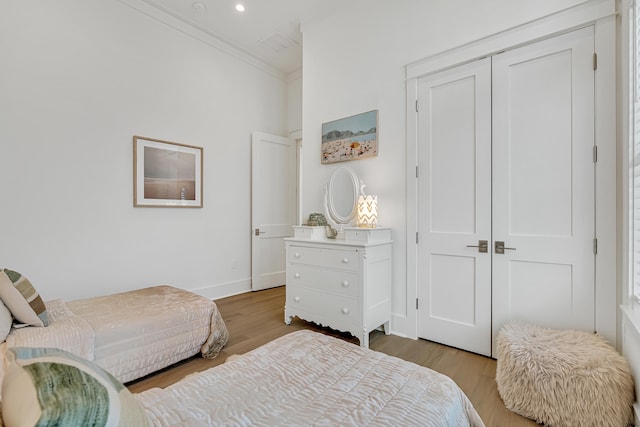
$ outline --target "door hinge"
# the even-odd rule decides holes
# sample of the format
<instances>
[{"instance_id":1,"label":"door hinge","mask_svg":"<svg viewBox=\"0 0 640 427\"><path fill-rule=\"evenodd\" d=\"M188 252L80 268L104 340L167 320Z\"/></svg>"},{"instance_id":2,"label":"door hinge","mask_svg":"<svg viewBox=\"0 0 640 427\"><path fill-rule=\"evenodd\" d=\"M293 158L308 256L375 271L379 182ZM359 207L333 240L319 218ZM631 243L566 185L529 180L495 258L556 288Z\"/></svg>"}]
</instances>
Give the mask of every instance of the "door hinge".
<instances>
[{"instance_id":1,"label":"door hinge","mask_svg":"<svg viewBox=\"0 0 640 427\"><path fill-rule=\"evenodd\" d=\"M597 70L597 53L594 52L593 57L593 70Z\"/></svg>"},{"instance_id":2,"label":"door hinge","mask_svg":"<svg viewBox=\"0 0 640 427\"><path fill-rule=\"evenodd\" d=\"M595 255L597 255L598 249L598 245L597 238L594 238L593 241L593 250Z\"/></svg>"},{"instance_id":3,"label":"door hinge","mask_svg":"<svg viewBox=\"0 0 640 427\"><path fill-rule=\"evenodd\" d=\"M419 308L419 301L417 297L416 299L416 310L420 309Z\"/></svg>"},{"instance_id":4,"label":"door hinge","mask_svg":"<svg viewBox=\"0 0 640 427\"><path fill-rule=\"evenodd\" d=\"M419 235L417 231L416 233L416 244L420 243L419 242Z\"/></svg>"},{"instance_id":5,"label":"door hinge","mask_svg":"<svg viewBox=\"0 0 640 427\"><path fill-rule=\"evenodd\" d=\"M415 105L415 111L418 112L419 112L419 106L418 101L416 98Z\"/></svg>"},{"instance_id":6,"label":"door hinge","mask_svg":"<svg viewBox=\"0 0 640 427\"><path fill-rule=\"evenodd\" d=\"M597 146L594 146L593 149L593 161L594 163L597 162L597 158L598 154Z\"/></svg>"},{"instance_id":7,"label":"door hinge","mask_svg":"<svg viewBox=\"0 0 640 427\"><path fill-rule=\"evenodd\" d=\"M419 170L417 164L416 166L416 178L420 177L419 176Z\"/></svg>"}]
</instances>

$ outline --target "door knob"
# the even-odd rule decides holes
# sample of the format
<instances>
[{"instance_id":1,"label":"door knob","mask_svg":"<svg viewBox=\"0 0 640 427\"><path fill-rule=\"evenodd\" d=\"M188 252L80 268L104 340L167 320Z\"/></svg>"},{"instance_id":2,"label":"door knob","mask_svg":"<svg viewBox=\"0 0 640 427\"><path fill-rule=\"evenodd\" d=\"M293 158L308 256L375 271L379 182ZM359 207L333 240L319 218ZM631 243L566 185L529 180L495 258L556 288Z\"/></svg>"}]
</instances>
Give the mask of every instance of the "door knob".
<instances>
[{"instance_id":1,"label":"door knob","mask_svg":"<svg viewBox=\"0 0 640 427\"><path fill-rule=\"evenodd\" d=\"M478 252L483 253L487 253L488 251L488 241L486 240L479 240L478 243L478 245L467 245L466 247L478 248Z\"/></svg>"},{"instance_id":2,"label":"door knob","mask_svg":"<svg viewBox=\"0 0 640 427\"><path fill-rule=\"evenodd\" d=\"M506 247L505 248L505 243L502 241L495 241L495 245L494 243L495 249L495 253L498 254L504 254L504 251L507 250L516 250L516 248Z\"/></svg>"}]
</instances>

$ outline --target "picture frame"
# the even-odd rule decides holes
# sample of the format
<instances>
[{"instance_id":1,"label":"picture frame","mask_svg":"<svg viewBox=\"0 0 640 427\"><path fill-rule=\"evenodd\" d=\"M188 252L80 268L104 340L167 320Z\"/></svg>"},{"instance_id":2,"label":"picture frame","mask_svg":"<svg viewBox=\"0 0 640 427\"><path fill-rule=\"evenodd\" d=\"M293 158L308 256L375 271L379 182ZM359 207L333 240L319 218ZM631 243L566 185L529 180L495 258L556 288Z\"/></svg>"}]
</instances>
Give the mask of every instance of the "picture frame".
<instances>
[{"instance_id":1,"label":"picture frame","mask_svg":"<svg viewBox=\"0 0 640 427\"><path fill-rule=\"evenodd\" d=\"M133 136L133 163L134 207L172 207L203 208L203 190L202 186L203 168L203 148L199 147L140 136Z\"/></svg>"},{"instance_id":2,"label":"picture frame","mask_svg":"<svg viewBox=\"0 0 640 427\"><path fill-rule=\"evenodd\" d=\"M327 164L373 157L377 157L378 153L378 109L366 112L321 124L322 126L321 159L321 164Z\"/></svg>"}]
</instances>

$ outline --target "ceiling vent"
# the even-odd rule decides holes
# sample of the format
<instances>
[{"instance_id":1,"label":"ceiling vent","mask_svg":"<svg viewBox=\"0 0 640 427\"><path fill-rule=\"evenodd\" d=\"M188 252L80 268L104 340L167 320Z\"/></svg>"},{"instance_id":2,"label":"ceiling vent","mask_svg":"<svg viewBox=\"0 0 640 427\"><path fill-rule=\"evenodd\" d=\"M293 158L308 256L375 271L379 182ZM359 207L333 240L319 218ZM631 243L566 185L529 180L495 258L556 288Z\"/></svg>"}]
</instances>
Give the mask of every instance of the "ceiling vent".
<instances>
[{"instance_id":1,"label":"ceiling vent","mask_svg":"<svg viewBox=\"0 0 640 427\"><path fill-rule=\"evenodd\" d=\"M293 47L299 46L300 42L295 39L293 35L289 36L284 35L280 32L276 32L269 36L259 41L259 43L266 47L267 47L276 52L287 49Z\"/></svg>"}]
</instances>

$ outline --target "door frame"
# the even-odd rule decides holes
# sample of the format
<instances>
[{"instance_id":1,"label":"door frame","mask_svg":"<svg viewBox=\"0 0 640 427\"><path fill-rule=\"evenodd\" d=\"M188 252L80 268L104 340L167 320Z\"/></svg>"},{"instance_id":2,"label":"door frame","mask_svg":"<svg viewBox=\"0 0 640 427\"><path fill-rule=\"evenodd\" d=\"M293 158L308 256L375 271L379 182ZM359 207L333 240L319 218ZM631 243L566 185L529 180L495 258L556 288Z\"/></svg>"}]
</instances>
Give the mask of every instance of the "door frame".
<instances>
[{"instance_id":1,"label":"door frame","mask_svg":"<svg viewBox=\"0 0 640 427\"><path fill-rule=\"evenodd\" d=\"M596 217L597 256L595 262L595 309L596 331L617 347L620 341L617 318L620 284L616 269L617 249L616 206L617 202L616 147L616 19L615 0L590 0L565 10L444 52L407 65L406 74L407 148L406 152L407 218L407 297L405 313L393 313L394 329L406 331L406 336L417 339L418 323L417 307L418 283L417 246L418 234L418 197L417 178L420 166L417 162L418 143L417 118L418 79L423 76L457 66L493 54L591 25L595 27L595 50L597 54L597 69L595 75L595 143L597 147L596 175L595 179Z\"/></svg>"},{"instance_id":2,"label":"door frame","mask_svg":"<svg viewBox=\"0 0 640 427\"><path fill-rule=\"evenodd\" d=\"M299 199L300 159L299 155L300 143L298 139L256 131L252 132L251 149L252 153L251 166L251 250L250 258L251 264L251 291L267 289L274 286L271 284L264 286L257 284L258 256L259 252L256 247L260 239L256 231L261 224L256 217L257 211L255 190L256 186L257 172L265 168L271 166L263 161L258 164L257 155L260 141L266 141L280 145L287 145L292 152L286 154L293 159L287 159L292 168L295 182L289 184L289 196L295 200L289 199L292 206L291 219L292 224L286 228L283 224L271 224L270 226L278 235L272 238L282 239L294 235L291 226L297 225L299 214ZM272 283L281 282L283 286L286 280L285 273L286 268L285 250L283 244L282 249L283 270L270 273L268 282Z\"/></svg>"}]
</instances>

